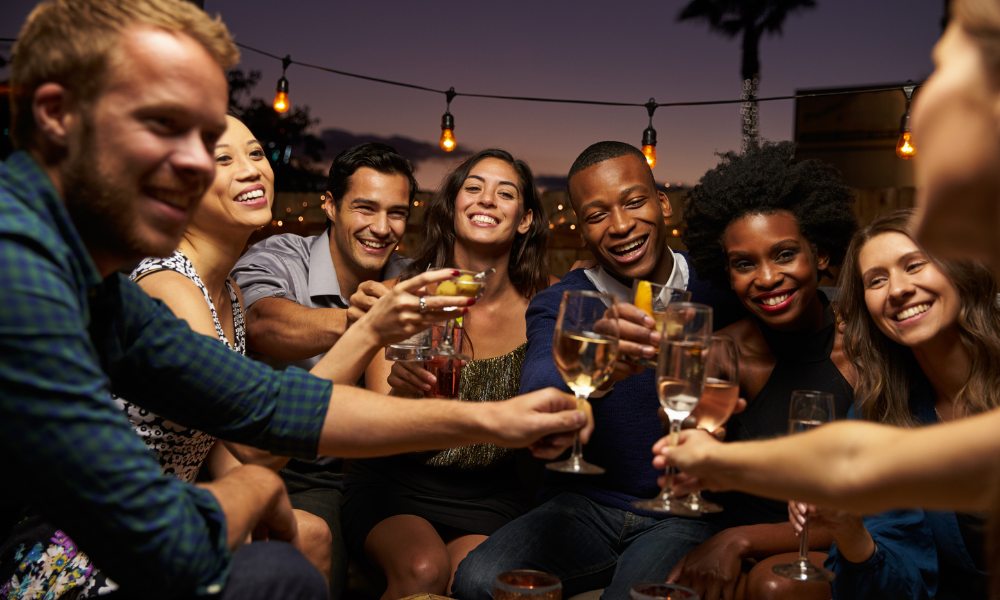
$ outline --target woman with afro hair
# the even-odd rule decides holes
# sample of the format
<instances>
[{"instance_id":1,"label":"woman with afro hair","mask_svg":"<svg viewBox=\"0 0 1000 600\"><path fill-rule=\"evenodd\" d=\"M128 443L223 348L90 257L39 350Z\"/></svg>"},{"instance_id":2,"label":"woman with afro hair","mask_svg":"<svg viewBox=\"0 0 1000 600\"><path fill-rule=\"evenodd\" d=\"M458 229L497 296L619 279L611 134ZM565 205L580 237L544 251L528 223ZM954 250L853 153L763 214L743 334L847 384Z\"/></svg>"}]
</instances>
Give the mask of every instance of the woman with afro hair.
<instances>
[{"instance_id":1,"label":"woman with afro hair","mask_svg":"<svg viewBox=\"0 0 1000 600\"><path fill-rule=\"evenodd\" d=\"M843 353L840 336L830 301L819 288L820 279L840 264L856 227L851 193L834 169L817 161L795 161L792 143L764 143L741 154L729 153L691 190L685 210L686 230L683 238L697 273L730 288L749 315L719 332L735 339L740 352L740 389L748 407L728 422L726 441L768 438L786 433L791 390L810 389L833 393L837 417L844 417L852 402L853 369ZM694 587L704 600L737 597L771 597L787 583L794 598L829 597L829 585L783 581L771 573L771 565L792 561L794 555L773 556L798 549L798 540L788 521L787 504L735 492L715 497L726 509L719 515L724 529L688 554L672 571L671 579ZM830 544L829 534L813 536L812 547L825 548ZM747 573L743 567L757 561L757 567ZM816 555L813 561L821 563L824 555Z\"/></svg>"}]
</instances>

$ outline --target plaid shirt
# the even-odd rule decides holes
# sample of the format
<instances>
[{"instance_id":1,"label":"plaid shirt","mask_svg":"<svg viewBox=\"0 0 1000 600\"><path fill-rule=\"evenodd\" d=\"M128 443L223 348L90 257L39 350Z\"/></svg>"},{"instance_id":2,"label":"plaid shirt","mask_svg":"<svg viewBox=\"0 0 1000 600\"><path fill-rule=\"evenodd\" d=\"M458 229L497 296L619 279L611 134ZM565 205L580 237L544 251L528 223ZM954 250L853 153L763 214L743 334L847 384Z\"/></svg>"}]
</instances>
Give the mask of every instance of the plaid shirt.
<instances>
[{"instance_id":1,"label":"plaid shirt","mask_svg":"<svg viewBox=\"0 0 1000 600\"><path fill-rule=\"evenodd\" d=\"M47 176L27 153L16 153L0 166L0 451L0 508L28 504L70 535L100 568L125 588L166 594L213 594L223 587L229 564L224 516L211 493L162 474L157 462L111 399L112 391L164 417L223 438L263 446L280 453L314 457L333 385L294 368L280 373L233 353L215 339L195 333L164 306L119 274L102 280L66 210ZM14 515L6 508L0 515L0 536L6 536Z\"/></svg>"}]
</instances>

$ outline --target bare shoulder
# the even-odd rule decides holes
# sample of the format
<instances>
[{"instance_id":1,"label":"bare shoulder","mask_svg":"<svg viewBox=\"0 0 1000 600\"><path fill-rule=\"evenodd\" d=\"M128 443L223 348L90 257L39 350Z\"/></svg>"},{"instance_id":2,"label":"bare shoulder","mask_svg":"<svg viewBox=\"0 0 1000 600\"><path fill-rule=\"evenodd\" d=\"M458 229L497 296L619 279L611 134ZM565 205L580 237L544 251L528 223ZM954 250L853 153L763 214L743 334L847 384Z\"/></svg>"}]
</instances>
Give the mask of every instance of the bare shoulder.
<instances>
[{"instance_id":1,"label":"bare shoulder","mask_svg":"<svg viewBox=\"0 0 1000 600\"><path fill-rule=\"evenodd\" d=\"M216 336L215 328L210 309L201 290L192 280L177 272L168 270L163 270L148 275L140 279L137 283L147 294L164 302L176 316L187 321L192 329L202 334Z\"/></svg>"}]
</instances>

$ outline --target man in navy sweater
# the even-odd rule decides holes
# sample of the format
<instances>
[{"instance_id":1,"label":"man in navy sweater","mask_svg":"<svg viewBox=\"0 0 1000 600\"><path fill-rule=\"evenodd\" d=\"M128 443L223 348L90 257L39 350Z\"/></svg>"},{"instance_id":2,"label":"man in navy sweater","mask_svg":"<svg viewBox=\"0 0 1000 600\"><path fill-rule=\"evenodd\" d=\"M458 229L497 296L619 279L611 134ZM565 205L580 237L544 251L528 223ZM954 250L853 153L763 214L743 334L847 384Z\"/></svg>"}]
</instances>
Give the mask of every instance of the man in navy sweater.
<instances>
[{"instance_id":1,"label":"man in navy sweater","mask_svg":"<svg viewBox=\"0 0 1000 600\"><path fill-rule=\"evenodd\" d=\"M637 581L664 581L677 560L713 533L713 526L704 520L645 513L630 506L633 499L653 497L659 490L650 460L651 445L663 435L653 369L640 370L620 361L610 384L591 396L596 428L585 450L585 459L607 469L600 477L551 473L545 483L546 502L497 531L459 565L453 588L455 596L467 600L488 599L496 574L515 568L539 569L559 576L567 596L591 589L606 587L604 598L628 598L628 588ZM598 142L584 150L569 170L569 191L582 237L598 261L595 267L571 271L559 283L537 294L530 304L526 314L528 346L521 379L521 392L548 386L566 388L552 357L553 334L562 293L567 290L598 290L629 299L632 280L638 278L690 290L694 301L715 305L722 325L735 319L726 296L697 279L683 254L672 251L666 242L672 209L665 193L657 188L642 152L622 142ZM659 340L651 319L632 305L622 305L620 355L653 357Z\"/></svg>"}]
</instances>

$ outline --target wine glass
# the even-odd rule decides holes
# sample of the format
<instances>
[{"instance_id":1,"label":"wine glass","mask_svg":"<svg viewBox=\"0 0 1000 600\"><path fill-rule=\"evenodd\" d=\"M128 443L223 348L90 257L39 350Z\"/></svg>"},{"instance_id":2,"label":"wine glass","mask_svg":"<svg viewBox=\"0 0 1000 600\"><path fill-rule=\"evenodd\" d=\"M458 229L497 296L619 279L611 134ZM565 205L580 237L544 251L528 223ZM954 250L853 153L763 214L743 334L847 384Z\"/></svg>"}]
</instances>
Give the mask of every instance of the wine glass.
<instances>
[{"instance_id":1,"label":"wine glass","mask_svg":"<svg viewBox=\"0 0 1000 600\"><path fill-rule=\"evenodd\" d=\"M725 336L712 336L705 366L705 383L699 402L692 414L697 420L698 427L714 432L728 420L736 406L739 396L739 354L737 345L733 339ZM721 512L723 507L705 500L697 490L683 501L693 510L702 514Z\"/></svg>"},{"instance_id":2,"label":"wine glass","mask_svg":"<svg viewBox=\"0 0 1000 600\"><path fill-rule=\"evenodd\" d=\"M699 402L705 382L705 367L712 334L712 309L706 305L687 302L669 304L665 310L665 328L661 339L657 371L657 391L659 400L670 420L670 445L676 445L682 423L691 413ZM644 510L686 516L698 516L700 512L686 505L682 498L675 497L670 489L674 469L667 467L667 483L656 498L634 501L633 506Z\"/></svg>"},{"instance_id":3,"label":"wine glass","mask_svg":"<svg viewBox=\"0 0 1000 600\"><path fill-rule=\"evenodd\" d=\"M594 291L570 290L563 293L553 339L553 354L556 365L565 382L576 396L578 405L581 409L591 394L605 382L613 371L618 352L618 333L615 320L608 317L608 310L614 308L614 297L609 294ZM583 459L579 433L575 434L572 454L566 460L546 464L547 468L556 471L583 474L601 474L605 469L587 462Z\"/></svg>"},{"instance_id":4,"label":"wine glass","mask_svg":"<svg viewBox=\"0 0 1000 600\"><path fill-rule=\"evenodd\" d=\"M834 397L831 393L811 390L796 390L792 392L789 410L789 433L793 434L807 431L835 419ZM834 574L823 568L813 565L808 559L808 517L806 517L799 540L799 557L794 563L773 566L773 572L781 576L800 581L833 581Z\"/></svg>"},{"instance_id":5,"label":"wine glass","mask_svg":"<svg viewBox=\"0 0 1000 600\"><path fill-rule=\"evenodd\" d=\"M672 302L685 302L691 300L691 292L680 288L675 288L645 280L635 279L632 285L632 304L654 319L656 331L662 333L666 325L665 318L665 309ZM637 364L647 367L656 368L656 358L637 357L632 359Z\"/></svg>"}]
</instances>

